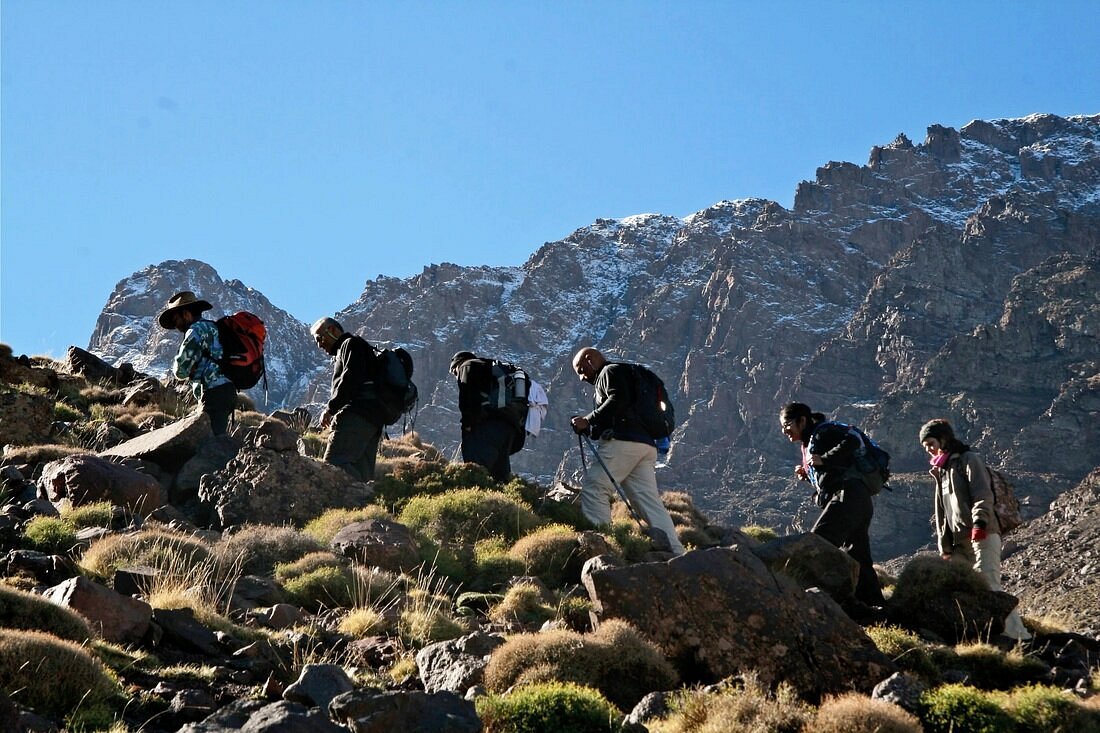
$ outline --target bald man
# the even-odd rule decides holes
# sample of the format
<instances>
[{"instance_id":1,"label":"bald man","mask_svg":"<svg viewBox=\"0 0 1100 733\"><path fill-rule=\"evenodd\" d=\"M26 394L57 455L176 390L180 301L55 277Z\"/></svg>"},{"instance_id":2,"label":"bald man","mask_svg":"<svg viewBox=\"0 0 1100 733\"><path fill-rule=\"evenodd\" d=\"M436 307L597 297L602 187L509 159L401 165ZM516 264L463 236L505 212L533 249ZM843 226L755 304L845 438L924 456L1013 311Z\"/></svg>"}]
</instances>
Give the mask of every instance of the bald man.
<instances>
[{"instance_id":1,"label":"bald man","mask_svg":"<svg viewBox=\"0 0 1100 733\"><path fill-rule=\"evenodd\" d=\"M591 435L597 442L596 450L607 468L622 488L634 509L650 526L663 532L673 553L679 555L685 553L671 518L659 497L655 469L657 453L654 440L640 422L634 404L636 397L634 369L632 364L610 362L594 347L585 347L578 351L572 362L574 371L582 381L593 384L596 407L588 415L572 417L571 423L575 433ZM582 511L587 520L597 525L609 524L611 520L610 506L617 494L607 471L593 470L587 473L581 492Z\"/></svg>"}]
</instances>

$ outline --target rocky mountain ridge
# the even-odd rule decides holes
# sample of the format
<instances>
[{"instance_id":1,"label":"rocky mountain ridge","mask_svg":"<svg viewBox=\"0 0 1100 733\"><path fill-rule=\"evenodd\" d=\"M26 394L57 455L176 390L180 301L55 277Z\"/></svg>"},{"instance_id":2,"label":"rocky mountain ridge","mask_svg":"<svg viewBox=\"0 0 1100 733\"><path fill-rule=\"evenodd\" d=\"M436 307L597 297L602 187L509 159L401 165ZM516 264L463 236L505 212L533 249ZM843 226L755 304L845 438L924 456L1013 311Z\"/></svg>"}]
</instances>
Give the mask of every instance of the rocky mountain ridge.
<instances>
[{"instance_id":1,"label":"rocky mountain ridge","mask_svg":"<svg viewBox=\"0 0 1100 733\"><path fill-rule=\"evenodd\" d=\"M793 209L762 199L724 201L682 219L653 214L597 221L537 250L521 268L430 266L416 277L370 279L359 299L335 316L376 345L401 344L413 354L422 401L415 426L428 440L453 454L458 438L455 389L446 368L451 354L460 349L505 358L527 367L551 397L546 431L515 459L515 469L541 478L572 477L581 465L567 417L588 409L591 397L571 372L569 359L578 346L594 344L613 358L645 363L661 374L672 391L680 423L661 486L690 491L700 508L723 522L754 522L781 528L804 523L812 512L804 490L787 479L796 453L777 431L775 414L782 403L794 398L865 427L894 455L896 490L880 497L873 538L879 556L907 553L929 540L927 517L931 509L915 435L920 423L932 416L948 416L977 449L1012 471L1033 515L1100 463L1100 444L1095 440L1100 384L1098 277L1100 249L1100 116L1035 115L1021 119L972 122L958 130L933 124L921 145L902 137L872 150L867 164L829 163L797 188ZM329 366L299 322L238 281L222 282L210 267L192 260L153 265L119 284L105 306L88 348L111 362L128 361L148 373L163 374L177 341L152 321L173 291L193 289L228 311L243 308L257 312L269 326L270 405L318 404L327 397Z\"/></svg>"}]
</instances>

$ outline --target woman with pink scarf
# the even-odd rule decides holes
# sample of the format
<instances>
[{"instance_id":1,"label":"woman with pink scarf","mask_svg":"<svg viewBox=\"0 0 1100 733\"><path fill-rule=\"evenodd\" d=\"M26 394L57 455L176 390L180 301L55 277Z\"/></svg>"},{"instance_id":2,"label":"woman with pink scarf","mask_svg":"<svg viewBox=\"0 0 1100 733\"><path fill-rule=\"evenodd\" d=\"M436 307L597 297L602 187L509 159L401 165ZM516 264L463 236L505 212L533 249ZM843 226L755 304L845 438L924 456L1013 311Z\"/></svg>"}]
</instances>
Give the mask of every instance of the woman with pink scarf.
<instances>
[{"instance_id":1,"label":"woman with pink scarf","mask_svg":"<svg viewBox=\"0 0 1100 733\"><path fill-rule=\"evenodd\" d=\"M1000 529L995 512L989 472L983 459L968 446L956 438L949 422L942 418L928 421L920 429L919 440L930 457L930 474L935 481L936 489L934 502L935 524L938 548L944 560L967 563L983 576L992 590L1001 591L1001 540ZM1004 635L1015 642L1032 638L1016 610L1006 617Z\"/></svg>"}]
</instances>

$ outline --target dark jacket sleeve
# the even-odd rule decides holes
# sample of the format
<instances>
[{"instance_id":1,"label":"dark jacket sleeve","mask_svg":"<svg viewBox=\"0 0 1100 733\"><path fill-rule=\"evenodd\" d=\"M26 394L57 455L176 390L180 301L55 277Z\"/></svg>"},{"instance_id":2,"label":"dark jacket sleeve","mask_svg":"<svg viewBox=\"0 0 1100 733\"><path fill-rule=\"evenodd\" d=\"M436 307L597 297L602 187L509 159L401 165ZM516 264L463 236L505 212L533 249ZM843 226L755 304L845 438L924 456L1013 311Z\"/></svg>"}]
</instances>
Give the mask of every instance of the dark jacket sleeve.
<instances>
[{"instance_id":1,"label":"dark jacket sleeve","mask_svg":"<svg viewBox=\"0 0 1100 733\"><path fill-rule=\"evenodd\" d=\"M457 375L459 394L459 408L461 416L461 424L464 429L473 427L481 422L485 416L485 403L488 397L492 372L491 363L483 359L469 359L459 367Z\"/></svg>"},{"instance_id":2,"label":"dark jacket sleeve","mask_svg":"<svg viewBox=\"0 0 1100 733\"><path fill-rule=\"evenodd\" d=\"M346 407L362 397L365 383L373 370L375 356L372 347L363 339L346 333L338 347L331 385L331 392L328 409L333 414Z\"/></svg>"},{"instance_id":3,"label":"dark jacket sleeve","mask_svg":"<svg viewBox=\"0 0 1100 733\"><path fill-rule=\"evenodd\" d=\"M818 488L828 494L838 491L842 486L845 475L853 465L856 451L860 446L860 439L844 426L822 423L814 432L809 445L810 454L822 457L823 465L816 469L818 476Z\"/></svg>"},{"instance_id":4,"label":"dark jacket sleeve","mask_svg":"<svg viewBox=\"0 0 1100 733\"><path fill-rule=\"evenodd\" d=\"M611 429L617 439L634 440L653 443L638 418L634 404L636 397L634 385L634 374L632 365L621 363L608 363L598 374L594 384L594 400L597 406L585 417L589 420L591 436L599 438L606 430Z\"/></svg>"}]
</instances>

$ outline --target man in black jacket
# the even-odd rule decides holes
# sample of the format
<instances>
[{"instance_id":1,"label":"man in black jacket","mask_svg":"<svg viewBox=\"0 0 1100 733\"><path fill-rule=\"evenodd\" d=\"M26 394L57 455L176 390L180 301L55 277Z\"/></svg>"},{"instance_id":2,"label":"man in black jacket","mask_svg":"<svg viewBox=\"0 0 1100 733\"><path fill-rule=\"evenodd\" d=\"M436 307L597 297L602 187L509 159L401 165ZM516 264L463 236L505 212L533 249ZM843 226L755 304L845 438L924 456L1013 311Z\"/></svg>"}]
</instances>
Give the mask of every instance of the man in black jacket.
<instances>
[{"instance_id":1,"label":"man in black jacket","mask_svg":"<svg viewBox=\"0 0 1100 733\"><path fill-rule=\"evenodd\" d=\"M319 348L334 357L334 370L331 383L330 399L321 420L321 427L332 427L324 458L326 462L342 468L355 478L364 481L373 480L377 453L383 427L375 384L378 368L376 355L372 346L359 336L345 332L337 321L326 317L315 322L310 330Z\"/></svg>"},{"instance_id":2,"label":"man in black jacket","mask_svg":"<svg viewBox=\"0 0 1100 733\"><path fill-rule=\"evenodd\" d=\"M654 441L639 421L635 407L636 393L633 367L629 364L609 362L596 348L586 347L577 352L573 360L573 369L581 380L594 385L595 408L588 415L572 417L571 424L577 434L589 434L598 440L597 450L607 470L592 470L587 473L581 492L582 512L589 521L598 526L611 522L610 504L616 495L608 470L620 485L635 511L653 528L663 532L673 554L683 554L684 549L677 536L671 517L659 497L655 469L657 452Z\"/></svg>"},{"instance_id":3,"label":"man in black jacket","mask_svg":"<svg viewBox=\"0 0 1100 733\"><path fill-rule=\"evenodd\" d=\"M481 358L469 351L455 353L450 363L450 372L457 378L462 432L461 448L464 461L475 463L484 466L495 480L503 482L511 478L510 456L514 442L517 438L517 429L506 417L488 409L488 397L492 389L494 379L491 359Z\"/></svg>"}]
</instances>

